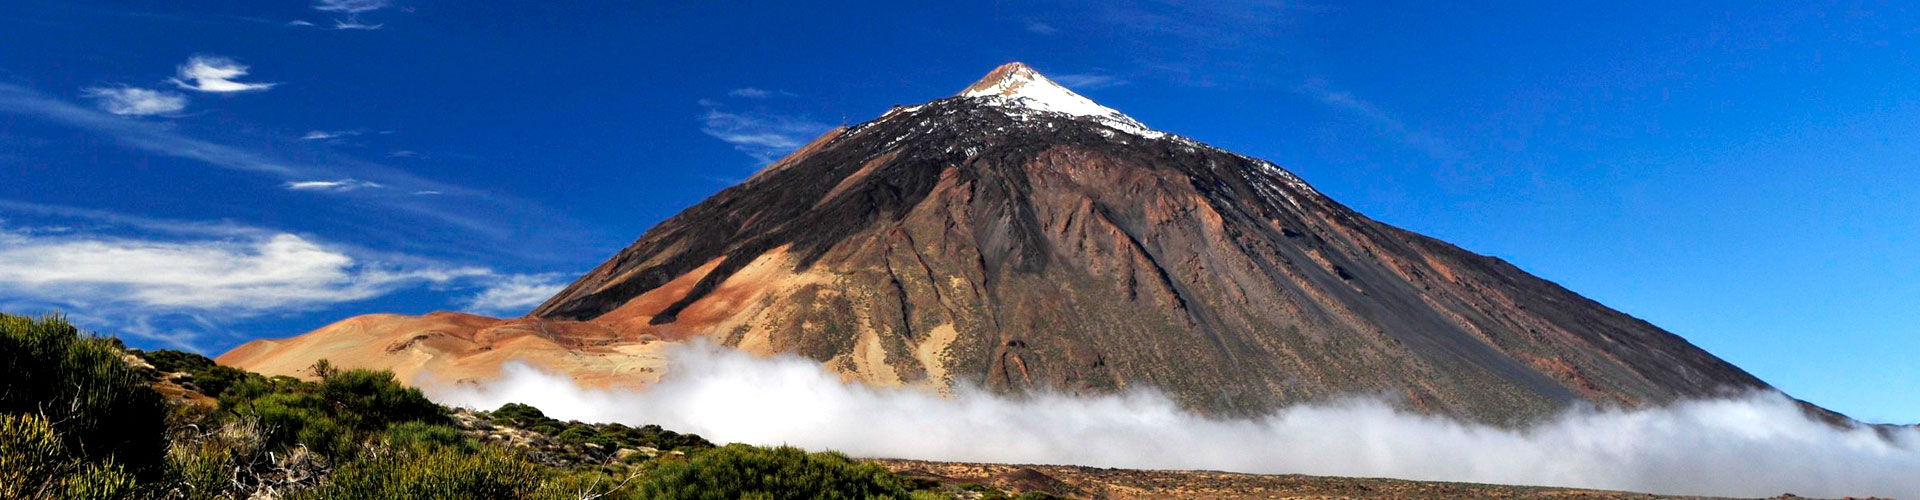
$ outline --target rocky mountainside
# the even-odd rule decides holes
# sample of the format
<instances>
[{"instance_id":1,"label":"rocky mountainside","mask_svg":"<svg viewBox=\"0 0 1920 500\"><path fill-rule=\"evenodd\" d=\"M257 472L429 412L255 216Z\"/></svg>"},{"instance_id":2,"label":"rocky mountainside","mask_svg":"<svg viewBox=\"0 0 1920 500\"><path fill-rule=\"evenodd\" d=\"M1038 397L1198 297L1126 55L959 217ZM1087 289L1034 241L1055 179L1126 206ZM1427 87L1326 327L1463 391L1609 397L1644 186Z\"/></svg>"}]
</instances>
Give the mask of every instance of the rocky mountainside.
<instances>
[{"instance_id":1,"label":"rocky mountainside","mask_svg":"<svg viewBox=\"0 0 1920 500\"><path fill-rule=\"evenodd\" d=\"M1156 130L1061 87L1023 64L1004 65L954 97L891 110L873 121L831 131L762 171L661 223L508 329L545 351L589 353L594 363L617 363L622 349L699 337L756 353L793 352L866 383L942 390L968 383L1011 394L1040 390L1095 393L1145 386L1164 390L1188 406L1217 415L1235 415L1354 394L1384 395L1411 408L1493 422L1515 422L1584 401L1606 406L1640 406L1767 385L1674 335L1492 258L1372 220L1335 202L1278 166ZM511 340L489 324L457 329L440 320L432 331L392 327L376 340L330 327L297 339L244 345L221 360L263 372L324 356L320 345L390 344L348 364L424 366L464 355L507 357L492 346ZM548 368L573 371L565 356L546 356ZM591 367L597 381L619 369Z\"/></svg>"}]
</instances>

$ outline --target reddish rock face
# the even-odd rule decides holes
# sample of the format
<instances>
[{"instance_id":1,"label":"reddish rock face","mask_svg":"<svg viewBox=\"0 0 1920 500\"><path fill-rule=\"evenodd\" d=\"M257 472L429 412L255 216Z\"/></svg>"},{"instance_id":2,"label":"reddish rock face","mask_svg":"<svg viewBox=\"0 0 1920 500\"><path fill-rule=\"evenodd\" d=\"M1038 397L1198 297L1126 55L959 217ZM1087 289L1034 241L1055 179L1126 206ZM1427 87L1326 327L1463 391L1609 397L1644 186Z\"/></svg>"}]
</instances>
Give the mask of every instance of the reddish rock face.
<instances>
[{"instance_id":1,"label":"reddish rock face","mask_svg":"<svg viewBox=\"0 0 1920 500\"><path fill-rule=\"evenodd\" d=\"M704 336L748 351L799 353L860 381L943 390L966 382L1009 393L1043 390L1098 393L1143 386L1162 389L1192 408L1224 416L1260 412L1290 403L1361 394L1394 397L1410 408L1495 422L1517 422L1583 400L1605 406L1638 406L1767 385L1669 333L1494 259L1369 219L1342 206L1273 164L1158 132L1058 87L1024 66L1008 65L960 96L890 111L872 122L830 132L752 177L663 222L533 312L532 321L602 325L619 338Z\"/></svg>"}]
</instances>

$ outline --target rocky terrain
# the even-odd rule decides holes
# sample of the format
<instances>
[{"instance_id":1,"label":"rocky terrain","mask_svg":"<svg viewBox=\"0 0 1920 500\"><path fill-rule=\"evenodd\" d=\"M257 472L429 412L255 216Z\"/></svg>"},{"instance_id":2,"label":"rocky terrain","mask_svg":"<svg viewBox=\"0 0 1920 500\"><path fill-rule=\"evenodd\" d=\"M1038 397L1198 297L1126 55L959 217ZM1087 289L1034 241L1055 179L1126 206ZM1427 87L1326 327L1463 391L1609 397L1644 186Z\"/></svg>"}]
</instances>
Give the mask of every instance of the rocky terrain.
<instances>
[{"instance_id":1,"label":"rocky terrain","mask_svg":"<svg viewBox=\"0 0 1920 500\"><path fill-rule=\"evenodd\" d=\"M659 376L658 345L699 337L754 353L791 353L813 359L855 381L940 391L967 383L1014 395L1042 388L1089 395L1145 385L1165 391L1190 408L1215 415L1250 415L1293 403L1362 394L1386 396L1406 408L1497 423L1520 422L1583 402L1609 407L1638 407L1769 386L1675 335L1495 259L1370 219L1323 195L1281 167L1156 130L1054 84L1026 65L1005 65L954 97L888 111L876 120L831 131L744 181L666 220L523 318L502 320L450 314L357 317L296 338L253 342L220 357L220 362L268 373L293 374L316 359L455 380L488 376L499 363L516 358L596 384L643 384Z\"/></svg>"},{"instance_id":2,"label":"rocky terrain","mask_svg":"<svg viewBox=\"0 0 1920 500\"><path fill-rule=\"evenodd\" d=\"M1437 500L1478 499L1558 499L1571 500L1672 499L1703 499L1708 497L1667 496L1615 491L1363 478L1350 478L1292 475L1264 475L1201 471L1160 471L1049 465L1017 465L938 462L903 460L875 460L882 465L902 475L948 484L982 486L996 489L1045 492L1067 498L1125 500L1252 500L1256 499L1317 500L1354 499ZM1783 500L1801 497L1786 494L1774 498Z\"/></svg>"}]
</instances>

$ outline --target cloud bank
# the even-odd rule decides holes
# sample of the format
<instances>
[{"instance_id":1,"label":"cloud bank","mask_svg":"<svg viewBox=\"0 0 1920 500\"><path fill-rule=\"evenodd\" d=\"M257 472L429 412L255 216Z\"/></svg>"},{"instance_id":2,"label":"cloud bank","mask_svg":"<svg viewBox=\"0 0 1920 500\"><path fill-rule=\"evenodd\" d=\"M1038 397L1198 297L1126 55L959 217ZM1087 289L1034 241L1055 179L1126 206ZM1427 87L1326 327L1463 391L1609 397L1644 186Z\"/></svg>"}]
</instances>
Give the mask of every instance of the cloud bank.
<instances>
[{"instance_id":1,"label":"cloud bank","mask_svg":"<svg viewBox=\"0 0 1920 500\"><path fill-rule=\"evenodd\" d=\"M1376 477L1598 488L1674 494L1769 496L1785 492L1823 496L1920 496L1920 431L1906 429L1885 438L1867 429L1843 430L1807 419L1792 402L1778 395L1756 394L1743 398L1684 402L1666 408L1634 411L1573 411L1527 429L1511 430L1401 412L1381 402L1361 399L1287 408L1260 419L1216 420L1186 412L1162 395L1144 391L1097 397L1042 395L1015 400L965 388L946 399L923 392L847 385L812 361L788 356L760 358L699 343L679 350L664 380L641 391L581 389L566 378L511 363L500 379L477 387L431 387L428 394L445 403L489 410L507 402L529 403L558 418L636 424L653 423L723 441L837 450L860 456L947 460Z\"/></svg>"}]
</instances>

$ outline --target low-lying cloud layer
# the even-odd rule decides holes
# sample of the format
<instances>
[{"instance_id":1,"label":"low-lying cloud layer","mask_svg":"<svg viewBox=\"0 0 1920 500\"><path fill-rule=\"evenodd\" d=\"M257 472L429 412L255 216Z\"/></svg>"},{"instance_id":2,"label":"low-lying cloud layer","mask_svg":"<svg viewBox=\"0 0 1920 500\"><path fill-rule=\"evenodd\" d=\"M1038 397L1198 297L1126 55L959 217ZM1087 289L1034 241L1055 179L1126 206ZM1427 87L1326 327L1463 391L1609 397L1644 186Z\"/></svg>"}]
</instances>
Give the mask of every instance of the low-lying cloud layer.
<instances>
[{"instance_id":1,"label":"low-lying cloud layer","mask_svg":"<svg viewBox=\"0 0 1920 500\"><path fill-rule=\"evenodd\" d=\"M847 384L812 361L788 356L761 358L702 344L679 349L663 382L641 390L583 390L566 378L511 364L499 380L477 387L436 387L428 392L443 403L486 409L508 402L530 403L559 418L634 424L654 423L724 442L787 444L867 456L944 460L1379 477L1600 488L1678 494L1769 496L1787 492L1803 495L1920 497L1920 433L1908 428L1887 438L1867 429L1844 430L1807 419L1791 401L1774 394L1687 402L1660 409L1633 411L1573 411L1527 429L1511 430L1398 411L1381 402L1361 399L1288 408L1259 419L1215 420L1186 412L1162 395L1143 391L1103 397L1037 396L1015 400L965 388L948 399L920 391L883 389Z\"/></svg>"}]
</instances>

